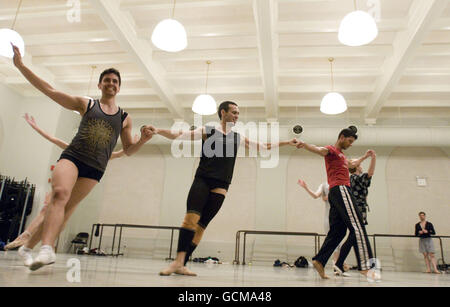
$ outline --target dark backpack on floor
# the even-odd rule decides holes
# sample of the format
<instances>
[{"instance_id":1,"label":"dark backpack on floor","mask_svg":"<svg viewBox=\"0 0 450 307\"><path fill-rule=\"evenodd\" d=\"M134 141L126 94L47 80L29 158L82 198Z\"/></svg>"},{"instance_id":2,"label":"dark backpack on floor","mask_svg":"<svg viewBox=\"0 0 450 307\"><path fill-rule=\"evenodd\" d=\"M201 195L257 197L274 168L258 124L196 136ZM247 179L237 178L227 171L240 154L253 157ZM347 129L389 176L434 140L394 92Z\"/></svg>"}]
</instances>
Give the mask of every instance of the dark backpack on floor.
<instances>
[{"instance_id":1,"label":"dark backpack on floor","mask_svg":"<svg viewBox=\"0 0 450 307\"><path fill-rule=\"evenodd\" d=\"M307 268L308 266L308 262L306 258L302 256L300 256L295 262L295 266L301 268Z\"/></svg>"}]
</instances>

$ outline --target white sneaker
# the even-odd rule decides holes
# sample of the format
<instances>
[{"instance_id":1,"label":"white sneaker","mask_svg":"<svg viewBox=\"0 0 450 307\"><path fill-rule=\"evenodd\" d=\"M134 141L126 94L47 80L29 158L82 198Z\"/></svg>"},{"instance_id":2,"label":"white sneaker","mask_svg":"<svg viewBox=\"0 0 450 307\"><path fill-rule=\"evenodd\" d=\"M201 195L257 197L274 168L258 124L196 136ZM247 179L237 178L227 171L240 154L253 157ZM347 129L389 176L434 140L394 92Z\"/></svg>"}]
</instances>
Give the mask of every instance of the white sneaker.
<instances>
[{"instance_id":1,"label":"white sneaker","mask_svg":"<svg viewBox=\"0 0 450 307\"><path fill-rule=\"evenodd\" d=\"M38 255L33 262L30 267L30 270L34 271L42 267L42 266L49 265L55 263L56 257L56 256L52 249L44 249L42 247Z\"/></svg>"},{"instance_id":2,"label":"white sneaker","mask_svg":"<svg viewBox=\"0 0 450 307\"><path fill-rule=\"evenodd\" d=\"M340 268L335 265L333 265L334 272L335 276L337 276L350 277L351 275L347 273L342 271Z\"/></svg>"},{"instance_id":3,"label":"white sneaker","mask_svg":"<svg viewBox=\"0 0 450 307\"><path fill-rule=\"evenodd\" d=\"M21 257L23 262L26 267L30 267L33 262L32 254L32 250L23 246L21 246L18 251L18 255Z\"/></svg>"}]
</instances>

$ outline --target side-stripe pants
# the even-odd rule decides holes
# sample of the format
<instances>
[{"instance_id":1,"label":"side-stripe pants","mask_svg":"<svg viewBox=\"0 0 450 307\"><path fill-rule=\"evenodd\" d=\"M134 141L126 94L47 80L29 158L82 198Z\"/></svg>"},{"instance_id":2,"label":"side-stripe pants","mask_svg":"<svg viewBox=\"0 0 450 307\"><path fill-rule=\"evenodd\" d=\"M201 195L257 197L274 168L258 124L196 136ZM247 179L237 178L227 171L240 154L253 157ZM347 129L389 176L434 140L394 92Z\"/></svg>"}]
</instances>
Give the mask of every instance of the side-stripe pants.
<instances>
[{"instance_id":1,"label":"side-stripe pants","mask_svg":"<svg viewBox=\"0 0 450 307\"><path fill-rule=\"evenodd\" d=\"M335 186L329 191L330 212L329 217L330 229L324 242L318 254L312 259L319 261L324 267L334 251L339 244L345 237L347 229L350 231L349 236L354 248L359 270L368 270L372 268L369 260L373 258L372 252L363 221L360 213L356 207L356 203L352 197L350 187L344 186Z\"/></svg>"}]
</instances>

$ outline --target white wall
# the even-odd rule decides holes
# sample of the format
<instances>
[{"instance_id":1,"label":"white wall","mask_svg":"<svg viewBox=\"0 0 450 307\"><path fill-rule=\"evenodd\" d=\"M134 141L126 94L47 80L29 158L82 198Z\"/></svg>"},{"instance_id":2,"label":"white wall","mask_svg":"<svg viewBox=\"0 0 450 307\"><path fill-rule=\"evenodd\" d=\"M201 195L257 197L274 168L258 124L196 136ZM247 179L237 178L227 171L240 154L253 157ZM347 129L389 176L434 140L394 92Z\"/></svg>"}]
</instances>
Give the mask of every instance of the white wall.
<instances>
[{"instance_id":1,"label":"white wall","mask_svg":"<svg viewBox=\"0 0 450 307\"><path fill-rule=\"evenodd\" d=\"M24 99L14 92L0 84L0 127L0 174L11 177L18 181L26 179L36 187L33 210L28 219L27 224L37 214L42 206L46 191L51 190L48 180L51 176L50 166L55 163L61 150L43 138L29 126L23 118L24 114L28 113L33 116L40 127L47 132L69 142L73 134L73 129L78 125L79 117L75 113L64 110L57 104L44 97L33 99Z\"/></svg>"}]
</instances>

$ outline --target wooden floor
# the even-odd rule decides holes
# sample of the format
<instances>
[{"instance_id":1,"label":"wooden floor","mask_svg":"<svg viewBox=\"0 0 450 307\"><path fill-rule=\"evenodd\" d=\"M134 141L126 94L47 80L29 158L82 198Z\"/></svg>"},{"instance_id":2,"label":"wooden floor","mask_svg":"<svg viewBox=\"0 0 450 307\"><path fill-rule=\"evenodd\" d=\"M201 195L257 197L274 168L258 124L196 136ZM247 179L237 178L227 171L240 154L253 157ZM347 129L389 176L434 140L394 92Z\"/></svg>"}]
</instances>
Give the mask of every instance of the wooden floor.
<instances>
[{"instance_id":1,"label":"wooden floor","mask_svg":"<svg viewBox=\"0 0 450 307\"><path fill-rule=\"evenodd\" d=\"M95 287L100 286L113 287L117 286L166 287L324 287L415 287L419 286L432 287L437 286L450 287L450 274L437 275L413 272L382 272L380 282L371 282L356 272L351 271L351 277L333 277L329 280L321 280L313 269L287 268L275 268L269 265L257 265L247 266L227 264L209 264L189 263L188 267L197 273L198 277L176 276L163 277L158 275L159 271L167 266L167 262L161 260L72 255L66 254L58 254L56 263L34 272L23 266L16 251L0 252L0 287L19 286L36 286L40 287L51 286L74 286ZM79 282L76 282L76 268L79 264Z\"/></svg>"}]
</instances>

